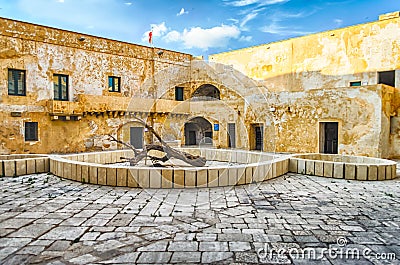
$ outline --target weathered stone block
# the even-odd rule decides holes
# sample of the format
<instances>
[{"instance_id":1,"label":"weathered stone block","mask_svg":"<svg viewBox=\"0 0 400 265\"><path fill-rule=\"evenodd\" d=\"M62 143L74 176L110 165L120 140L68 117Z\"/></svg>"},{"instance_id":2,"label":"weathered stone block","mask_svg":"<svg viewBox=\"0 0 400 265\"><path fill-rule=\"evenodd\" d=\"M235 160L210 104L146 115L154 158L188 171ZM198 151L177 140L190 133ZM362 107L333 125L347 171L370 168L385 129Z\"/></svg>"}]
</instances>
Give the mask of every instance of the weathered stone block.
<instances>
[{"instance_id":1,"label":"weathered stone block","mask_svg":"<svg viewBox=\"0 0 400 265\"><path fill-rule=\"evenodd\" d=\"M283 174L285 174L289 172L289 159L285 159L283 162Z\"/></svg>"},{"instance_id":2,"label":"weathered stone block","mask_svg":"<svg viewBox=\"0 0 400 265\"><path fill-rule=\"evenodd\" d=\"M36 169L36 166L35 159L33 158L29 159L26 159L26 164L27 168L26 170L27 174L33 174L37 173Z\"/></svg>"},{"instance_id":3,"label":"weathered stone block","mask_svg":"<svg viewBox=\"0 0 400 265\"><path fill-rule=\"evenodd\" d=\"M272 163L268 163L264 165L264 173L266 177L265 179L267 180L268 179L272 179L274 178L273 173L273 165Z\"/></svg>"},{"instance_id":4,"label":"weathered stone block","mask_svg":"<svg viewBox=\"0 0 400 265\"><path fill-rule=\"evenodd\" d=\"M82 165L78 163L78 165L77 163L75 167L76 171L75 180L81 182L82 180Z\"/></svg>"},{"instance_id":5,"label":"weathered stone block","mask_svg":"<svg viewBox=\"0 0 400 265\"><path fill-rule=\"evenodd\" d=\"M131 168L127 169L126 181L126 185L129 187L142 187L141 185L150 185L150 175L148 178L148 184L146 182L143 184L140 183L140 179L141 181L139 174L140 174L138 169L134 168ZM117 173L118 175L118 172Z\"/></svg>"},{"instance_id":6,"label":"weathered stone block","mask_svg":"<svg viewBox=\"0 0 400 265\"><path fill-rule=\"evenodd\" d=\"M237 185L239 178L238 180L238 176L237 172L238 174L237 168L228 168L228 185L234 186L232 185Z\"/></svg>"},{"instance_id":7,"label":"weathered stone block","mask_svg":"<svg viewBox=\"0 0 400 265\"><path fill-rule=\"evenodd\" d=\"M63 171L63 163L65 163L61 161L57 161L57 169L56 167L57 176L58 176L62 177Z\"/></svg>"},{"instance_id":8,"label":"weathered stone block","mask_svg":"<svg viewBox=\"0 0 400 265\"><path fill-rule=\"evenodd\" d=\"M356 166L357 170L357 177L356 175L357 180L367 180L368 178L368 166L366 165L358 165Z\"/></svg>"},{"instance_id":9,"label":"weathered stone block","mask_svg":"<svg viewBox=\"0 0 400 265\"><path fill-rule=\"evenodd\" d=\"M306 160L306 174L309 175L315 175L315 168L314 161L312 160Z\"/></svg>"},{"instance_id":10,"label":"weathered stone block","mask_svg":"<svg viewBox=\"0 0 400 265\"><path fill-rule=\"evenodd\" d=\"M324 165L323 161L314 161L314 174L317 176L324 176Z\"/></svg>"},{"instance_id":11,"label":"weathered stone block","mask_svg":"<svg viewBox=\"0 0 400 265\"><path fill-rule=\"evenodd\" d=\"M392 165L392 179L396 178L397 177L396 174L396 165Z\"/></svg>"},{"instance_id":12,"label":"weathered stone block","mask_svg":"<svg viewBox=\"0 0 400 265\"><path fill-rule=\"evenodd\" d=\"M253 182L260 182L264 180L263 176L264 172L264 168L260 165L258 165L254 167L253 172Z\"/></svg>"},{"instance_id":13,"label":"weathered stone block","mask_svg":"<svg viewBox=\"0 0 400 265\"><path fill-rule=\"evenodd\" d=\"M184 186L185 180L184 182L185 177L185 173L184 170L181 170L177 169L175 170L174 171L174 188L183 188Z\"/></svg>"},{"instance_id":14,"label":"weathered stone block","mask_svg":"<svg viewBox=\"0 0 400 265\"><path fill-rule=\"evenodd\" d=\"M189 188L193 188L196 187L196 171L192 170L186 170L185 173L185 187Z\"/></svg>"},{"instance_id":15,"label":"weathered stone block","mask_svg":"<svg viewBox=\"0 0 400 265\"><path fill-rule=\"evenodd\" d=\"M253 167L247 166L246 166L245 170L245 174L246 184L254 183L253 182Z\"/></svg>"},{"instance_id":16,"label":"weathered stone block","mask_svg":"<svg viewBox=\"0 0 400 265\"><path fill-rule=\"evenodd\" d=\"M4 175L7 177L14 177L16 175L15 166L15 160L4 160L3 163L4 171Z\"/></svg>"},{"instance_id":17,"label":"weathered stone block","mask_svg":"<svg viewBox=\"0 0 400 265\"><path fill-rule=\"evenodd\" d=\"M237 163L238 159L237 156L238 158L238 152L236 151L231 151L229 157L230 160L228 161L235 163Z\"/></svg>"},{"instance_id":18,"label":"weathered stone block","mask_svg":"<svg viewBox=\"0 0 400 265\"><path fill-rule=\"evenodd\" d=\"M242 185L246 184L246 174L245 172L246 168L244 167L238 167L237 170L238 181L237 185Z\"/></svg>"},{"instance_id":19,"label":"weathered stone block","mask_svg":"<svg viewBox=\"0 0 400 265\"><path fill-rule=\"evenodd\" d=\"M224 169L219 169L218 184L220 186L228 186L229 182L228 169L226 168L222 168Z\"/></svg>"},{"instance_id":20,"label":"weathered stone block","mask_svg":"<svg viewBox=\"0 0 400 265\"><path fill-rule=\"evenodd\" d=\"M384 166L380 165L378 167L378 180L385 180L386 178L386 171Z\"/></svg>"},{"instance_id":21,"label":"weathered stone block","mask_svg":"<svg viewBox=\"0 0 400 265\"><path fill-rule=\"evenodd\" d=\"M345 179L351 180L355 180L356 178L356 165L354 164L345 164Z\"/></svg>"},{"instance_id":22,"label":"weathered stone block","mask_svg":"<svg viewBox=\"0 0 400 265\"><path fill-rule=\"evenodd\" d=\"M390 174L392 174L392 170L390 165L389 165L387 166L386 167L386 178L384 179L388 180L392 179L392 175Z\"/></svg>"},{"instance_id":23,"label":"weathered stone block","mask_svg":"<svg viewBox=\"0 0 400 265\"><path fill-rule=\"evenodd\" d=\"M47 172L45 170L45 158L38 158L36 159L35 160L35 164L36 172L39 173L43 173Z\"/></svg>"},{"instance_id":24,"label":"weathered stone block","mask_svg":"<svg viewBox=\"0 0 400 265\"><path fill-rule=\"evenodd\" d=\"M294 158L290 158L289 161L289 172L296 173L298 173L298 169L297 171L298 165L298 159Z\"/></svg>"},{"instance_id":25,"label":"weathered stone block","mask_svg":"<svg viewBox=\"0 0 400 265\"><path fill-rule=\"evenodd\" d=\"M161 170L159 169L151 169L149 170L150 176L149 182L150 188L161 188Z\"/></svg>"},{"instance_id":26,"label":"weathered stone block","mask_svg":"<svg viewBox=\"0 0 400 265\"><path fill-rule=\"evenodd\" d=\"M161 184L162 188L173 188L173 169L162 169Z\"/></svg>"},{"instance_id":27,"label":"weathered stone block","mask_svg":"<svg viewBox=\"0 0 400 265\"><path fill-rule=\"evenodd\" d=\"M117 186L124 187L128 186L128 168L117 168ZM135 182L137 183L136 180Z\"/></svg>"},{"instance_id":28,"label":"weathered stone block","mask_svg":"<svg viewBox=\"0 0 400 265\"><path fill-rule=\"evenodd\" d=\"M322 176L327 177L333 177L333 163L331 162L324 161L324 175Z\"/></svg>"},{"instance_id":29,"label":"weathered stone block","mask_svg":"<svg viewBox=\"0 0 400 265\"><path fill-rule=\"evenodd\" d=\"M218 169L208 169L208 187L218 187L219 183L218 177L219 175Z\"/></svg>"},{"instance_id":30,"label":"weathered stone block","mask_svg":"<svg viewBox=\"0 0 400 265\"><path fill-rule=\"evenodd\" d=\"M16 175L19 176L26 175L27 173L27 169L26 160L24 159L20 159L22 160L15 160L16 162L15 166L16 168Z\"/></svg>"},{"instance_id":31,"label":"weathered stone block","mask_svg":"<svg viewBox=\"0 0 400 265\"><path fill-rule=\"evenodd\" d=\"M150 170L148 169L140 168L142 169L138 170L139 181L138 182L138 186L142 188L150 188ZM129 173L128 172L128 177L129 177ZM128 179L129 182L129 178Z\"/></svg>"},{"instance_id":32,"label":"weathered stone block","mask_svg":"<svg viewBox=\"0 0 400 265\"><path fill-rule=\"evenodd\" d=\"M107 185L112 186L116 186L117 184L117 169L115 168L110 167L108 168L107 169L107 173L106 171L107 176L107 180L106 181Z\"/></svg>"},{"instance_id":33,"label":"weathered stone block","mask_svg":"<svg viewBox=\"0 0 400 265\"><path fill-rule=\"evenodd\" d=\"M71 163L63 163L63 170L61 174L61 178L62 177L66 179L72 179L72 168Z\"/></svg>"},{"instance_id":34,"label":"weathered stone block","mask_svg":"<svg viewBox=\"0 0 400 265\"><path fill-rule=\"evenodd\" d=\"M97 176L98 178L97 169L98 169L97 166L89 166L89 183L93 184L97 184Z\"/></svg>"},{"instance_id":35,"label":"weathered stone block","mask_svg":"<svg viewBox=\"0 0 400 265\"><path fill-rule=\"evenodd\" d=\"M44 158L45 165L45 169L44 172L49 172L50 170L50 159L48 158Z\"/></svg>"},{"instance_id":36,"label":"weathered stone block","mask_svg":"<svg viewBox=\"0 0 400 265\"><path fill-rule=\"evenodd\" d=\"M339 178L337 179L344 178L344 163L336 163L338 162L334 163L334 178Z\"/></svg>"},{"instance_id":37,"label":"weathered stone block","mask_svg":"<svg viewBox=\"0 0 400 265\"><path fill-rule=\"evenodd\" d=\"M0 177L4 177L3 165L3 161L1 159L0 161Z\"/></svg>"},{"instance_id":38,"label":"weathered stone block","mask_svg":"<svg viewBox=\"0 0 400 265\"><path fill-rule=\"evenodd\" d=\"M101 185L106 185L107 183L107 168L103 167L98 167L98 171L97 169L98 175L98 184Z\"/></svg>"},{"instance_id":39,"label":"weathered stone block","mask_svg":"<svg viewBox=\"0 0 400 265\"><path fill-rule=\"evenodd\" d=\"M298 159L298 164L297 173L304 174L306 173L306 160L302 159Z\"/></svg>"},{"instance_id":40,"label":"weathered stone block","mask_svg":"<svg viewBox=\"0 0 400 265\"><path fill-rule=\"evenodd\" d=\"M89 166L87 165L82 165L81 168L81 173L82 179L80 180L84 183L90 183L89 172Z\"/></svg>"},{"instance_id":41,"label":"weathered stone block","mask_svg":"<svg viewBox=\"0 0 400 265\"><path fill-rule=\"evenodd\" d=\"M208 179L207 173L208 173L207 169L201 169L197 171L197 187L207 187Z\"/></svg>"},{"instance_id":42,"label":"weathered stone block","mask_svg":"<svg viewBox=\"0 0 400 265\"><path fill-rule=\"evenodd\" d=\"M371 165L370 167L369 165L368 172L368 180L378 180L378 167L373 165Z\"/></svg>"}]
</instances>

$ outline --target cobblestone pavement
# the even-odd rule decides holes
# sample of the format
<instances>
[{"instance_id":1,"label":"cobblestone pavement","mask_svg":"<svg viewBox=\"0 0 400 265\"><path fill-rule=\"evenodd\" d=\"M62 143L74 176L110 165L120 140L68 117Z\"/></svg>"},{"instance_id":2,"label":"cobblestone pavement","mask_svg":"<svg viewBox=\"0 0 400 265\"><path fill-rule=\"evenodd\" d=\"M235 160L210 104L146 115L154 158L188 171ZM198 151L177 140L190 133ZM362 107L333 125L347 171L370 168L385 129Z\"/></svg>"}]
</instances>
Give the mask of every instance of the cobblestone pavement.
<instances>
[{"instance_id":1,"label":"cobblestone pavement","mask_svg":"<svg viewBox=\"0 0 400 265\"><path fill-rule=\"evenodd\" d=\"M289 174L260 184L221 188L150 190L108 187L83 184L61 179L51 175L42 174L13 178L0 178L0 264L92 264L181 263L249 264L253 263L298 264L400 264L400 178L391 181L361 182ZM282 255L276 256L277 249L283 249ZM315 250L318 255L310 256L311 250ZM324 253L322 260L318 253ZM301 254L296 256L293 250Z\"/></svg>"}]
</instances>

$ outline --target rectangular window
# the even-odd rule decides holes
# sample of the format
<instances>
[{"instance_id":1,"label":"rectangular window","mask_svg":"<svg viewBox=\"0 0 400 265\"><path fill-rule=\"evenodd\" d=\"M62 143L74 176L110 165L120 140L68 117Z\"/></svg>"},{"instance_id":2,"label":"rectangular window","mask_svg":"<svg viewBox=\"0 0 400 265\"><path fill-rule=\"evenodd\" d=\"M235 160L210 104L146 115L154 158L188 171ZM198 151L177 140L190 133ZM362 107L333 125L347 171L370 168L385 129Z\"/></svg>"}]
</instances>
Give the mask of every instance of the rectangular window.
<instances>
[{"instance_id":1,"label":"rectangular window","mask_svg":"<svg viewBox=\"0 0 400 265\"><path fill-rule=\"evenodd\" d=\"M54 99L57 100L68 101L68 75L55 74L53 75L54 91Z\"/></svg>"},{"instance_id":2,"label":"rectangular window","mask_svg":"<svg viewBox=\"0 0 400 265\"><path fill-rule=\"evenodd\" d=\"M183 94L184 90L183 87L175 87L175 100L178 101L183 101L184 99L184 92Z\"/></svg>"},{"instance_id":3,"label":"rectangular window","mask_svg":"<svg viewBox=\"0 0 400 265\"><path fill-rule=\"evenodd\" d=\"M384 71L382 72L378 72L378 84L385 84L390 86L395 87L395 71Z\"/></svg>"},{"instance_id":4,"label":"rectangular window","mask_svg":"<svg viewBox=\"0 0 400 265\"><path fill-rule=\"evenodd\" d=\"M350 87L359 86L361 86L361 81L351 81L350 83Z\"/></svg>"},{"instance_id":5,"label":"rectangular window","mask_svg":"<svg viewBox=\"0 0 400 265\"><path fill-rule=\"evenodd\" d=\"M25 71L23 70L12 69L8 69L8 94L11 95L25 96L26 94L26 86Z\"/></svg>"},{"instance_id":6,"label":"rectangular window","mask_svg":"<svg viewBox=\"0 0 400 265\"><path fill-rule=\"evenodd\" d=\"M38 141L38 123L36 122L25 122L25 141Z\"/></svg>"},{"instance_id":7,"label":"rectangular window","mask_svg":"<svg viewBox=\"0 0 400 265\"><path fill-rule=\"evenodd\" d=\"M120 92L120 83L121 79L120 77L110 76L108 78L108 88L109 92Z\"/></svg>"}]
</instances>

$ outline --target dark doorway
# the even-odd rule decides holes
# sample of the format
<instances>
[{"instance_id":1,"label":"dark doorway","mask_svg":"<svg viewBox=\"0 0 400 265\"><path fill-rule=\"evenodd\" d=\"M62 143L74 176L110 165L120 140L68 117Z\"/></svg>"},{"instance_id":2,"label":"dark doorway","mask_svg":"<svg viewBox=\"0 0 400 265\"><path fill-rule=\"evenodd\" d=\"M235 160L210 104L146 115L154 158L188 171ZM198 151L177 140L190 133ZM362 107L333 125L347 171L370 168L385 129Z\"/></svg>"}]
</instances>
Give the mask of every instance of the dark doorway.
<instances>
[{"instance_id":1,"label":"dark doorway","mask_svg":"<svg viewBox=\"0 0 400 265\"><path fill-rule=\"evenodd\" d=\"M255 129L255 141L256 145L255 146L255 150L262 150L263 146L262 128L262 126L256 126Z\"/></svg>"},{"instance_id":2,"label":"dark doorway","mask_svg":"<svg viewBox=\"0 0 400 265\"><path fill-rule=\"evenodd\" d=\"M228 123L228 147L235 148L236 146L236 136L235 123Z\"/></svg>"},{"instance_id":3,"label":"dark doorway","mask_svg":"<svg viewBox=\"0 0 400 265\"><path fill-rule=\"evenodd\" d=\"M385 84L390 86L395 87L395 71L384 71L382 72L378 72L378 84Z\"/></svg>"},{"instance_id":4,"label":"dark doorway","mask_svg":"<svg viewBox=\"0 0 400 265\"><path fill-rule=\"evenodd\" d=\"M263 125L261 124L253 124L251 125L250 136L250 149L253 150L258 150L262 151L263 149Z\"/></svg>"},{"instance_id":5,"label":"dark doorway","mask_svg":"<svg viewBox=\"0 0 400 265\"><path fill-rule=\"evenodd\" d=\"M188 136L189 137L188 140L188 145L196 145L196 131L189 131Z\"/></svg>"},{"instance_id":6,"label":"dark doorway","mask_svg":"<svg viewBox=\"0 0 400 265\"><path fill-rule=\"evenodd\" d=\"M142 149L143 147L143 127L130 127L130 144L134 146L135 148Z\"/></svg>"},{"instance_id":7,"label":"dark doorway","mask_svg":"<svg viewBox=\"0 0 400 265\"><path fill-rule=\"evenodd\" d=\"M321 153L332 154L337 154L338 152L338 122L324 122L320 123L320 151Z\"/></svg>"},{"instance_id":8,"label":"dark doorway","mask_svg":"<svg viewBox=\"0 0 400 265\"><path fill-rule=\"evenodd\" d=\"M185 140L185 145L211 144L212 144L212 139L213 135L212 126L210 122L209 122L205 119L201 117L197 117L190 120L186 123L185 124L184 128Z\"/></svg>"}]
</instances>

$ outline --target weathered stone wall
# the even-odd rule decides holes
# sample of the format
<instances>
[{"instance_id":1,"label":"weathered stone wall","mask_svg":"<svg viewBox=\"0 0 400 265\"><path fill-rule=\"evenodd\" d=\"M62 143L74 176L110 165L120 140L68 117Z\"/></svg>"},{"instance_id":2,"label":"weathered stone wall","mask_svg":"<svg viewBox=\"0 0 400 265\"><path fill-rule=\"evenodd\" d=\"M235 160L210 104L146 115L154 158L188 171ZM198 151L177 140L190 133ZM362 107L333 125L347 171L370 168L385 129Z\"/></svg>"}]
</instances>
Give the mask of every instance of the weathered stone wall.
<instances>
[{"instance_id":1,"label":"weathered stone wall","mask_svg":"<svg viewBox=\"0 0 400 265\"><path fill-rule=\"evenodd\" d=\"M210 61L231 65L249 77L262 81L271 91L299 91L337 87L348 87L350 81L360 80L363 85L370 85L377 84L377 71L397 70L396 86L400 87L398 71L400 67L400 18L393 18L310 35L267 44L209 56Z\"/></svg>"},{"instance_id":2,"label":"weathered stone wall","mask_svg":"<svg viewBox=\"0 0 400 265\"><path fill-rule=\"evenodd\" d=\"M253 125L263 125L263 150L273 152L319 152L319 122L339 121L339 153L383 157L400 155L400 150L397 146L400 141L400 121L392 118L398 114L399 92L392 87L372 85L355 88L336 89L335 86L347 86L348 72L340 60L336 68L329 65L322 67L323 57L336 51L328 41L321 44L332 50L318 53L308 49L301 54L293 53L295 47L302 49L309 38L318 40L318 34L296 39L300 42L294 45L295 40L272 44L277 51L274 56L264 51L263 46L214 56L219 60L229 63L236 57L234 67L217 63L208 63L193 59L191 55L152 48L4 19L0 19L0 42L3 48L0 52L0 114L0 153L65 153L114 149L119 147L107 139L110 134L124 141L130 141L130 126L141 126L135 122L134 115L148 121L168 141L185 141L184 125L194 117L202 117L212 124L219 124L219 131L213 131L213 146L223 148L228 147L228 123L236 123L236 147L244 149L254 148L255 142ZM7 68L26 69L27 96L9 96L7 90ZM54 101L52 77L54 73L70 75L70 102ZM220 100L202 101L190 100L196 89L205 84L215 86L220 92ZM24 141L24 121L39 122L39 141L31 142ZM122 92L118 93L108 91L108 76L120 76L122 81ZM184 88L184 101L175 101L175 90L176 86ZM327 38L351 35L334 31L335 36L322 33ZM63 120L59 117L79 117L78 121ZM152 136L145 132L146 143L152 141ZM243 72L234 69L241 65L247 69ZM267 59L275 60L275 64L265 65ZM22 117L11 117L12 112L19 112ZM384 22L377 22L380 26L384 27Z\"/></svg>"}]
</instances>

